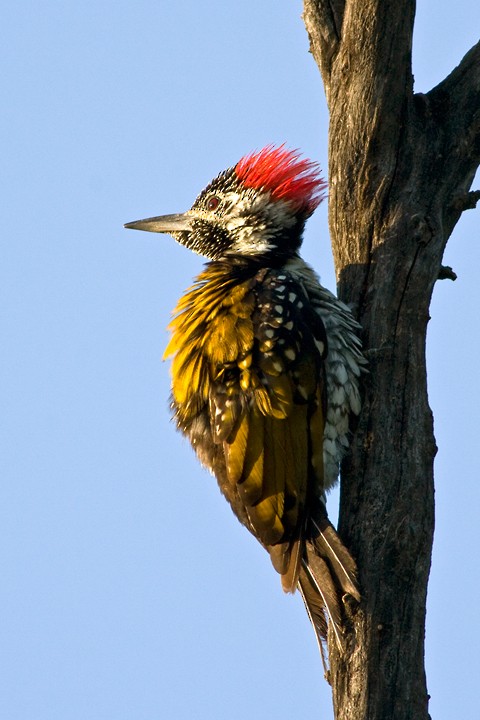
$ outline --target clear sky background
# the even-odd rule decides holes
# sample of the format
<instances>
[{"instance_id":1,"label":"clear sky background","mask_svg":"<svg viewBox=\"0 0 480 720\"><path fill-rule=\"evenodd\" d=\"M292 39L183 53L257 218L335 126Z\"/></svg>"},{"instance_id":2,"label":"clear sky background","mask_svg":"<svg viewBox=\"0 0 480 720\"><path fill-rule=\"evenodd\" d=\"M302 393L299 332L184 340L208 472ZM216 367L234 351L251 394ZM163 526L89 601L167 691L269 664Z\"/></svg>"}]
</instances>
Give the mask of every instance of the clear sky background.
<instances>
[{"instance_id":1,"label":"clear sky background","mask_svg":"<svg viewBox=\"0 0 480 720\"><path fill-rule=\"evenodd\" d=\"M285 597L266 554L233 517L211 477L200 469L188 446L175 432L168 413L169 367L161 362L170 311L203 262L166 236L125 231L122 223L150 215L184 211L210 179L250 150L285 141L325 165L328 121L320 75L309 53L299 1L245 0L241 3L183 0L23 1L3 7L1 25L1 172L2 262L0 283L2 324L1 383L2 423L0 525L0 718L7 720L158 720L331 717L329 690L300 598ZM444 260L459 274L457 282L442 281L435 289L428 343L430 397L439 447L436 465L437 530L428 603L427 666L433 720L478 720L479 638L478 409L480 404L478 282L480 259L478 210L466 212L450 241ZM416 91L427 91L447 74L479 37L479 0L419 1L414 48ZM308 224L304 255L315 266L327 286L335 288L324 206ZM330 496L330 513L335 517L337 496Z\"/></svg>"}]
</instances>

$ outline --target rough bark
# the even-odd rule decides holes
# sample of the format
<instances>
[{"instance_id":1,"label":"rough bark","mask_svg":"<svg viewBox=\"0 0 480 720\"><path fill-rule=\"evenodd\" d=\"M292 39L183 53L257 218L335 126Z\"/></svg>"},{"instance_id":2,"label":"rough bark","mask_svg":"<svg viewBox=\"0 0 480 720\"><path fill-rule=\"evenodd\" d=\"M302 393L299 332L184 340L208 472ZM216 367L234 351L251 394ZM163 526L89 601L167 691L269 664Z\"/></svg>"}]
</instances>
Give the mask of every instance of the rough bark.
<instances>
[{"instance_id":1,"label":"rough bark","mask_svg":"<svg viewBox=\"0 0 480 720\"><path fill-rule=\"evenodd\" d=\"M429 717L424 662L425 605L434 527L433 463L436 449L427 394L425 344L431 294L438 277L453 277L441 263L446 242L463 210L475 206L480 194L469 190L480 161L480 43L476 45L442 83L425 95L414 95L411 65L411 49L415 4L412 0L305 0L304 17L313 55L323 77L330 114L329 159L329 221L340 297L356 307L370 364L364 390L364 406L355 434L352 453L342 472L340 531L358 561L363 601L353 610L347 657L340 658L332 645L330 652L333 696L336 720L425 720Z\"/></svg>"}]
</instances>

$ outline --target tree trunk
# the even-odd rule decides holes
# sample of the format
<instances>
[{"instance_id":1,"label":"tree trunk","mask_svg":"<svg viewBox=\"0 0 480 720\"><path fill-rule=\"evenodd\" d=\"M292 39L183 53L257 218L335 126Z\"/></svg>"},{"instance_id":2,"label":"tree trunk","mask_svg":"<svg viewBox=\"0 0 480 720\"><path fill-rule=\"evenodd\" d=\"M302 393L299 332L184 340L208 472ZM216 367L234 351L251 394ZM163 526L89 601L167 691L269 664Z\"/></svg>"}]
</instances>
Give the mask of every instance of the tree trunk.
<instances>
[{"instance_id":1,"label":"tree trunk","mask_svg":"<svg viewBox=\"0 0 480 720\"><path fill-rule=\"evenodd\" d=\"M433 462L436 450L432 417L427 398L425 344L431 294L437 278L453 276L440 265L447 240L463 210L474 206L479 194L468 192L480 160L480 42L465 57L458 68L427 95L413 95L411 48L415 3L410 0L305 0L304 18L314 56L323 77L330 114L329 161L329 220L340 297L354 306L363 328L363 339L370 365L364 388L364 405L353 440L352 454L343 467L339 530L358 562L363 601L358 608L348 608L352 622L347 656L340 658L330 643L331 678L336 720L425 720L429 717L424 662L425 607L434 528Z\"/></svg>"}]
</instances>

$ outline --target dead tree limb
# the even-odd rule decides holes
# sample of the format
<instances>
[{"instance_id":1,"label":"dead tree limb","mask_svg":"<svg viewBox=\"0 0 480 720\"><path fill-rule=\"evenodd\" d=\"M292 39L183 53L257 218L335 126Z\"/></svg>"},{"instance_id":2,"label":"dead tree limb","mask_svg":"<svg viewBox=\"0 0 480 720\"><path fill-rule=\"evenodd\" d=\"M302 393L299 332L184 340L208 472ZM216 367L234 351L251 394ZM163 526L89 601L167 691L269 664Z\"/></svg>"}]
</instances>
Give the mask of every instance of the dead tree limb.
<instances>
[{"instance_id":1,"label":"dead tree limb","mask_svg":"<svg viewBox=\"0 0 480 720\"><path fill-rule=\"evenodd\" d=\"M426 334L432 290L442 271L442 258L446 243L463 210L475 206L480 193L469 191L480 160L480 43L473 47L445 80L425 95L414 94L411 55L415 2L411 0L304 0L304 18L313 55L322 74L330 115L329 154L329 221L340 296L355 307L363 329L363 338L370 362L370 372L365 383L364 407L355 434L352 453L342 472L340 531L358 560L363 598L360 608L353 610L349 653L343 659L331 648L331 675L336 720L428 720L428 702L424 666L425 605L434 529L433 463L436 450L431 412L428 404L425 350Z\"/></svg>"}]
</instances>

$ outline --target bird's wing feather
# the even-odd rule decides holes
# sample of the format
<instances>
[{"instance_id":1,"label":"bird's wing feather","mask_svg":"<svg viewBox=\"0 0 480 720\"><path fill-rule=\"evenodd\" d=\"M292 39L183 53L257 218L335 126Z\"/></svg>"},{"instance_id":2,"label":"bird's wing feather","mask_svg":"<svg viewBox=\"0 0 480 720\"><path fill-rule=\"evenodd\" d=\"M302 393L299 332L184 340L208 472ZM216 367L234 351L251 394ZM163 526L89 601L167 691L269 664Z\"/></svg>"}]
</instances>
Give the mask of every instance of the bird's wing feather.
<instances>
[{"instance_id":1,"label":"bird's wing feather","mask_svg":"<svg viewBox=\"0 0 480 720\"><path fill-rule=\"evenodd\" d=\"M332 621L337 643L341 646L341 609L337 595L338 588L358 598L354 562L327 520L322 500L324 487L323 436L326 409L324 360L327 344L323 322L311 307L300 285L281 272L265 269L246 277L228 276L220 263L212 263L181 302L170 326L173 334L165 355L174 355L172 366L172 392L178 426L190 439L201 460L215 472L221 489L239 518L268 550L274 567L281 574L283 590L293 592L299 586L318 637L326 637L326 612Z\"/></svg>"},{"instance_id":2,"label":"bird's wing feather","mask_svg":"<svg viewBox=\"0 0 480 720\"><path fill-rule=\"evenodd\" d=\"M312 325L304 317L302 297L274 274L254 284L244 283L243 292L236 288L235 301L210 313L208 329L203 341L203 353L210 366L219 369L210 374L209 391L212 415L215 419L214 437L223 444L227 479L245 508L252 531L269 551L275 568L282 574L282 585L286 591L294 591L297 585L301 562L307 497L310 492L321 493L323 467L320 461L316 469L312 466L312 456L322 456L321 440L323 433L324 402L321 366L322 360L316 342ZM244 299L247 294L250 302L247 307ZM312 450L313 445L320 445L316 452Z\"/></svg>"}]
</instances>

